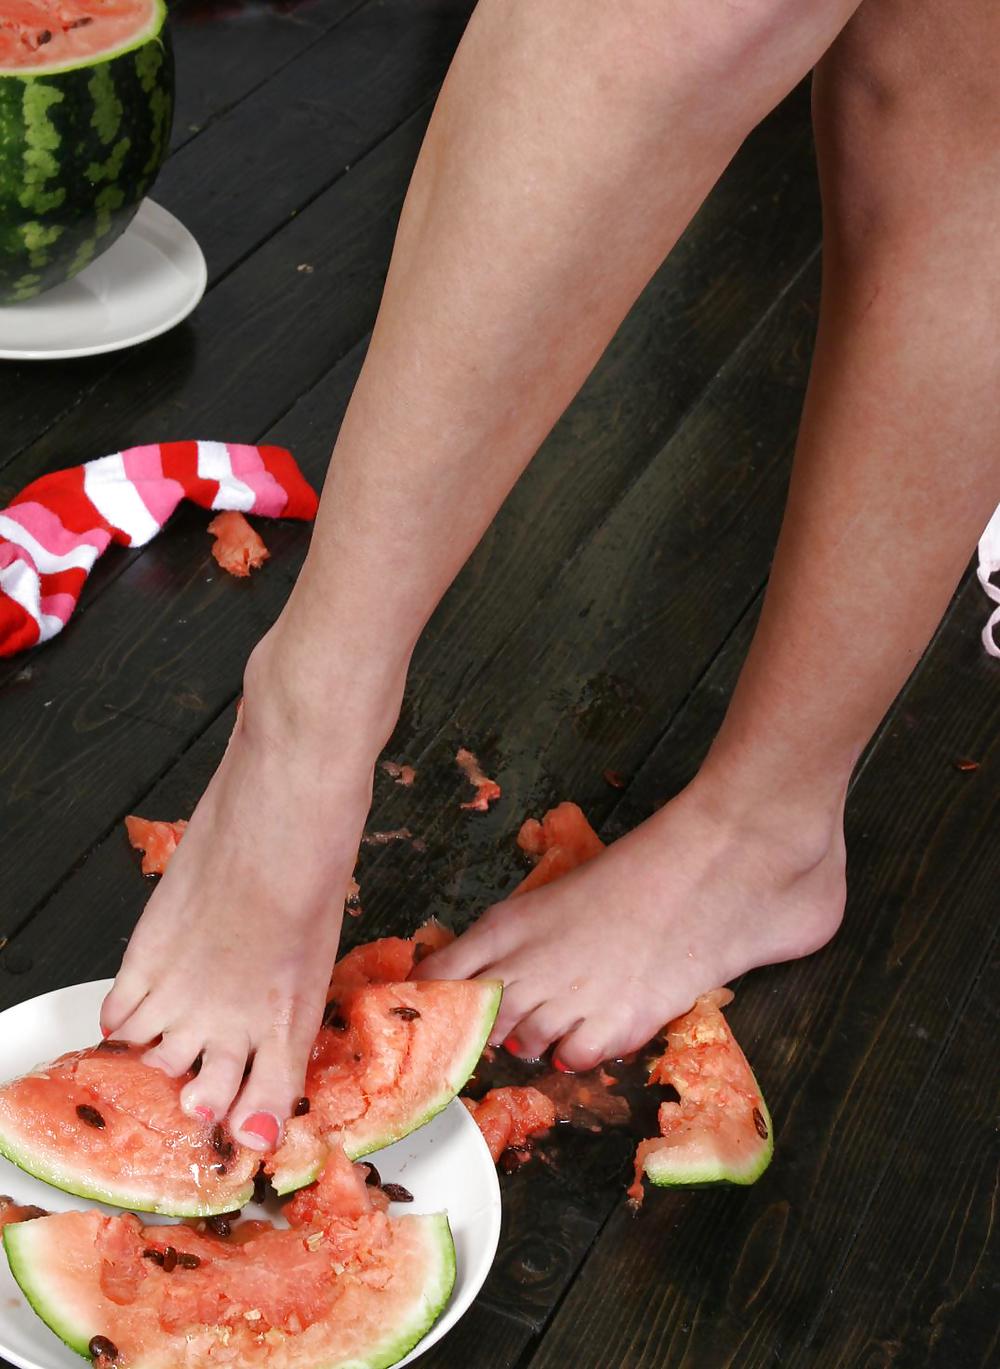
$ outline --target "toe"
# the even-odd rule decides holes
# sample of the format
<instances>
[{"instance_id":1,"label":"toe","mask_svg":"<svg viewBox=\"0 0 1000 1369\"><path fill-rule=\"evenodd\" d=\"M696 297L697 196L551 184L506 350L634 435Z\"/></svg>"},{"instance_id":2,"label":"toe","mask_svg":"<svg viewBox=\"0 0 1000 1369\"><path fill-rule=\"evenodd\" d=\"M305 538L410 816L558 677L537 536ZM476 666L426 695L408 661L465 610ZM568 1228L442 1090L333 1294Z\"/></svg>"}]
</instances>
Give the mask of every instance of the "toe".
<instances>
[{"instance_id":1,"label":"toe","mask_svg":"<svg viewBox=\"0 0 1000 1369\"><path fill-rule=\"evenodd\" d=\"M144 976L130 972L123 968L103 1001L100 1013L100 1023L102 1034L106 1037L118 1032L119 1028L134 1014L148 993L148 982Z\"/></svg>"},{"instance_id":2,"label":"toe","mask_svg":"<svg viewBox=\"0 0 1000 1369\"><path fill-rule=\"evenodd\" d=\"M272 1150L278 1142L284 1120L291 1115L294 1106L303 1092L308 1045L288 1035L270 1037L257 1050L251 1071L234 1112L233 1133L241 1143L258 1150Z\"/></svg>"},{"instance_id":3,"label":"toe","mask_svg":"<svg viewBox=\"0 0 1000 1369\"><path fill-rule=\"evenodd\" d=\"M209 1122L225 1118L240 1088L249 1053L249 1041L245 1037L241 1040L208 1042L202 1053L202 1064L198 1075L185 1086L181 1093L181 1106L187 1114Z\"/></svg>"},{"instance_id":4,"label":"toe","mask_svg":"<svg viewBox=\"0 0 1000 1369\"><path fill-rule=\"evenodd\" d=\"M593 1017L584 1020L559 1041L554 1054L554 1062L557 1067L574 1072L581 1072L592 1069L605 1060L616 1057L623 1049L617 1042L612 1024L599 1018Z\"/></svg>"},{"instance_id":5,"label":"toe","mask_svg":"<svg viewBox=\"0 0 1000 1369\"><path fill-rule=\"evenodd\" d=\"M525 981L517 978L513 969L508 975L499 974L505 984L499 1012L489 1039L491 1046L507 1045L512 1054L524 1054L519 1038L519 1024L537 1009L544 1000L544 994L540 988L535 988L530 980Z\"/></svg>"},{"instance_id":6,"label":"toe","mask_svg":"<svg viewBox=\"0 0 1000 1369\"><path fill-rule=\"evenodd\" d=\"M204 1043L201 1035L185 1029L167 1030L160 1042L142 1056L144 1063L160 1070L171 1077L178 1077L187 1071L201 1051Z\"/></svg>"},{"instance_id":7,"label":"toe","mask_svg":"<svg viewBox=\"0 0 1000 1369\"><path fill-rule=\"evenodd\" d=\"M497 904L490 909L467 931L448 945L430 955L414 969L413 979L465 979L475 977L512 949L516 941L516 932L521 920L517 915L517 904Z\"/></svg>"},{"instance_id":8,"label":"toe","mask_svg":"<svg viewBox=\"0 0 1000 1369\"><path fill-rule=\"evenodd\" d=\"M153 1043L173 1025L173 1015L165 1011L151 994L144 998L135 1010L122 1021L112 1032L115 1039L137 1044Z\"/></svg>"},{"instance_id":9,"label":"toe","mask_svg":"<svg viewBox=\"0 0 1000 1369\"><path fill-rule=\"evenodd\" d=\"M554 1042L568 1036L581 1022L572 1004L552 1000L541 1005L519 1022L505 1042L507 1049L524 1059L539 1060Z\"/></svg>"}]
</instances>

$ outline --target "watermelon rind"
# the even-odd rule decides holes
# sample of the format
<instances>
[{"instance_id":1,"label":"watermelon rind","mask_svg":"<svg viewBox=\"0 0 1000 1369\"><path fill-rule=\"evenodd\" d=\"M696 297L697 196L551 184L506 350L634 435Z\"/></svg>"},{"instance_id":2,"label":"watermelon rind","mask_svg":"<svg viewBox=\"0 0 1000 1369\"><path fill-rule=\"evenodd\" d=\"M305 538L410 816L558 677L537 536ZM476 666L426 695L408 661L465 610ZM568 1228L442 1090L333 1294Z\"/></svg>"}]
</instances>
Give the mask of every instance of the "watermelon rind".
<instances>
[{"instance_id":1,"label":"watermelon rind","mask_svg":"<svg viewBox=\"0 0 1000 1369\"><path fill-rule=\"evenodd\" d=\"M174 86L172 53L165 0L151 0L150 20L126 42L84 59L24 68L0 67L0 305L23 302L73 277L112 245L130 223L154 181L167 152L173 114Z\"/></svg>"},{"instance_id":2,"label":"watermelon rind","mask_svg":"<svg viewBox=\"0 0 1000 1369\"><path fill-rule=\"evenodd\" d=\"M113 1188L94 1181L83 1169L62 1163L38 1150L38 1137L26 1138L22 1144L8 1132L0 1132L0 1153L25 1172L56 1188L75 1196L130 1210L177 1217L205 1217L232 1211L247 1204L253 1196L253 1181L226 1191L209 1202L186 1202L178 1199L166 1200L159 1198L147 1188L140 1190L123 1182L122 1186Z\"/></svg>"},{"instance_id":3,"label":"watermelon rind","mask_svg":"<svg viewBox=\"0 0 1000 1369\"><path fill-rule=\"evenodd\" d=\"M356 1160L380 1150L425 1126L455 1098L476 1069L497 1017L503 994L502 981L490 984L490 993L484 1000L481 1013L469 1026L467 1048L456 1064L448 1086L429 1102L424 1112L404 1119L395 1127L365 1134L363 1125L343 1134L344 1149L349 1159ZM322 1168L322 1162L303 1171L279 1171L272 1180L276 1193L283 1196L316 1181Z\"/></svg>"},{"instance_id":4,"label":"watermelon rind","mask_svg":"<svg viewBox=\"0 0 1000 1369\"><path fill-rule=\"evenodd\" d=\"M3 1230L3 1241L11 1272L35 1313L70 1349L89 1360L89 1344L94 1335L100 1333L77 1282L61 1278L57 1262L50 1258L49 1244L52 1238L44 1218L7 1225ZM404 1217L406 1222L418 1222L425 1228L428 1265L419 1300L406 1320L384 1330L379 1340L360 1356L354 1355L348 1363L327 1361L310 1369L390 1369L416 1346L439 1319L451 1295L456 1277L456 1258L453 1238L446 1213ZM142 1358L129 1358L131 1369L145 1369Z\"/></svg>"},{"instance_id":5,"label":"watermelon rind","mask_svg":"<svg viewBox=\"0 0 1000 1369\"><path fill-rule=\"evenodd\" d=\"M762 1096L757 1104L767 1131L766 1140L755 1135L743 1163L735 1164L709 1152L707 1146L701 1155L685 1156L679 1148L666 1148L648 1154L643 1165L643 1171L650 1182L659 1187L686 1187L748 1186L756 1182L768 1167L773 1156L773 1123Z\"/></svg>"}]
</instances>

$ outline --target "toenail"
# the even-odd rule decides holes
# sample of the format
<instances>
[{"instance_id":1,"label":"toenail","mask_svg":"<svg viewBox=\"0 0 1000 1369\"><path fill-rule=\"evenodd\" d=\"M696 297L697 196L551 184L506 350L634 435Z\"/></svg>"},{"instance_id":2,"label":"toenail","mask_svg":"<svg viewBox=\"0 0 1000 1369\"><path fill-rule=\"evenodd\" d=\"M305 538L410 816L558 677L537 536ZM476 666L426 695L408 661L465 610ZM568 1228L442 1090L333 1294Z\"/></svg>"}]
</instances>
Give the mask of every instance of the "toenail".
<instances>
[{"instance_id":1,"label":"toenail","mask_svg":"<svg viewBox=\"0 0 1000 1369\"><path fill-rule=\"evenodd\" d=\"M512 1034L507 1037L503 1044L504 1048L510 1053L518 1056L521 1052L521 1044L517 1038Z\"/></svg>"},{"instance_id":2,"label":"toenail","mask_svg":"<svg viewBox=\"0 0 1000 1369\"><path fill-rule=\"evenodd\" d=\"M106 1039L111 1035L110 1029L102 1027L101 1030L102 1037Z\"/></svg>"},{"instance_id":3,"label":"toenail","mask_svg":"<svg viewBox=\"0 0 1000 1369\"><path fill-rule=\"evenodd\" d=\"M275 1115L263 1112L258 1112L248 1117L243 1124L241 1130L252 1134L261 1139L265 1144L266 1148L273 1149L277 1144L280 1127L280 1122Z\"/></svg>"},{"instance_id":4,"label":"toenail","mask_svg":"<svg viewBox=\"0 0 1000 1369\"><path fill-rule=\"evenodd\" d=\"M213 1122L215 1118L213 1110L205 1106L198 1106L194 1108L195 1114L207 1123Z\"/></svg>"}]
</instances>

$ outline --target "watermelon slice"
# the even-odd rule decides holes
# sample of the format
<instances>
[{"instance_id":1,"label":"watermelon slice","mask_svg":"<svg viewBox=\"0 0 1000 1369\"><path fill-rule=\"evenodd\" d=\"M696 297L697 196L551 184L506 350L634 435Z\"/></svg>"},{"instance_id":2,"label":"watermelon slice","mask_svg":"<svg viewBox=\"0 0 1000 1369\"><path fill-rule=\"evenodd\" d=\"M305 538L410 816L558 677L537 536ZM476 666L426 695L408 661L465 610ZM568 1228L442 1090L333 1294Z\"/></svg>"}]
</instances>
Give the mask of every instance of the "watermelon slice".
<instances>
[{"instance_id":1,"label":"watermelon slice","mask_svg":"<svg viewBox=\"0 0 1000 1369\"><path fill-rule=\"evenodd\" d=\"M227 1240L185 1225L144 1227L133 1213L110 1218L96 1211L63 1213L4 1227L3 1236L11 1270L37 1315L71 1348L100 1366L127 1365L131 1369L205 1369L222 1364L282 1369L384 1369L404 1357L437 1320L450 1295L455 1279L455 1248L445 1214L392 1218L364 1196L364 1182L351 1193L348 1212L341 1203L286 1208L289 1229L277 1229L267 1222L243 1222ZM344 1187L339 1177L327 1194L328 1199Z\"/></svg>"},{"instance_id":2,"label":"watermelon slice","mask_svg":"<svg viewBox=\"0 0 1000 1369\"><path fill-rule=\"evenodd\" d=\"M628 1192L633 1204L641 1203L643 1174L658 1186L748 1185L756 1181L768 1166L773 1154L772 1122L756 1080L720 1009L732 1001L733 993L723 987L700 997L690 1011L667 1025L668 1048L652 1066L648 1083L668 1085L678 1092L680 1102L664 1101L659 1108L660 1137L641 1142L637 1149L634 1182Z\"/></svg>"},{"instance_id":3,"label":"watermelon slice","mask_svg":"<svg viewBox=\"0 0 1000 1369\"><path fill-rule=\"evenodd\" d=\"M5 0L0 7L0 304L23 301L74 276L123 233L153 183L167 150L173 110L173 69L163 0Z\"/></svg>"},{"instance_id":4,"label":"watermelon slice","mask_svg":"<svg viewBox=\"0 0 1000 1369\"><path fill-rule=\"evenodd\" d=\"M276 1188L283 1194L316 1180L331 1144L342 1144L352 1159L379 1149L429 1121L457 1094L475 1068L499 1008L502 986L494 981L387 982L390 976L405 979L421 950L449 934L432 927L411 939L391 938L357 949L337 964L332 981L335 994L315 1043L307 1072L303 1111L287 1123L283 1143L267 1163ZM0 1087L0 1152L29 1173L70 1193L119 1206L177 1216L201 1216L236 1210L249 1200L261 1154L235 1144L224 1128L188 1118L178 1099L191 1074L174 1079L141 1063L143 1048L105 1042L71 1054Z\"/></svg>"}]
</instances>

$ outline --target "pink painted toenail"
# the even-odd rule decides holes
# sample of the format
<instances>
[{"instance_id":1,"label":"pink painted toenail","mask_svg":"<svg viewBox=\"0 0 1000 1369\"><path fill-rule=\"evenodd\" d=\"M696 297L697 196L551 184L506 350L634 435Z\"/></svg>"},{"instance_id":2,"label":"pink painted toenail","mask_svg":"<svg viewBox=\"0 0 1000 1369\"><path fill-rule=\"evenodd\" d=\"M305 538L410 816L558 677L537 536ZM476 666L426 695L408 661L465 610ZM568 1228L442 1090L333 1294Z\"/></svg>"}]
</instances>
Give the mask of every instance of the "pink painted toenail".
<instances>
[{"instance_id":1,"label":"pink painted toenail","mask_svg":"<svg viewBox=\"0 0 1000 1369\"><path fill-rule=\"evenodd\" d=\"M272 1148L276 1146L280 1129L280 1124L277 1118L272 1114L261 1112L252 1115L244 1121L242 1130L250 1132L262 1139L268 1148Z\"/></svg>"},{"instance_id":2,"label":"pink painted toenail","mask_svg":"<svg viewBox=\"0 0 1000 1369\"><path fill-rule=\"evenodd\" d=\"M102 1026L101 1031L102 1037L106 1039L111 1035L111 1030L103 1027Z\"/></svg>"},{"instance_id":3,"label":"pink painted toenail","mask_svg":"<svg viewBox=\"0 0 1000 1369\"><path fill-rule=\"evenodd\" d=\"M510 1034L503 1043L504 1048L511 1054L518 1055L521 1053L521 1044L515 1035Z\"/></svg>"},{"instance_id":4,"label":"pink painted toenail","mask_svg":"<svg viewBox=\"0 0 1000 1369\"><path fill-rule=\"evenodd\" d=\"M211 1109L205 1106L197 1106L194 1110L197 1116L203 1119L206 1123L210 1123L214 1121L215 1114Z\"/></svg>"}]
</instances>

